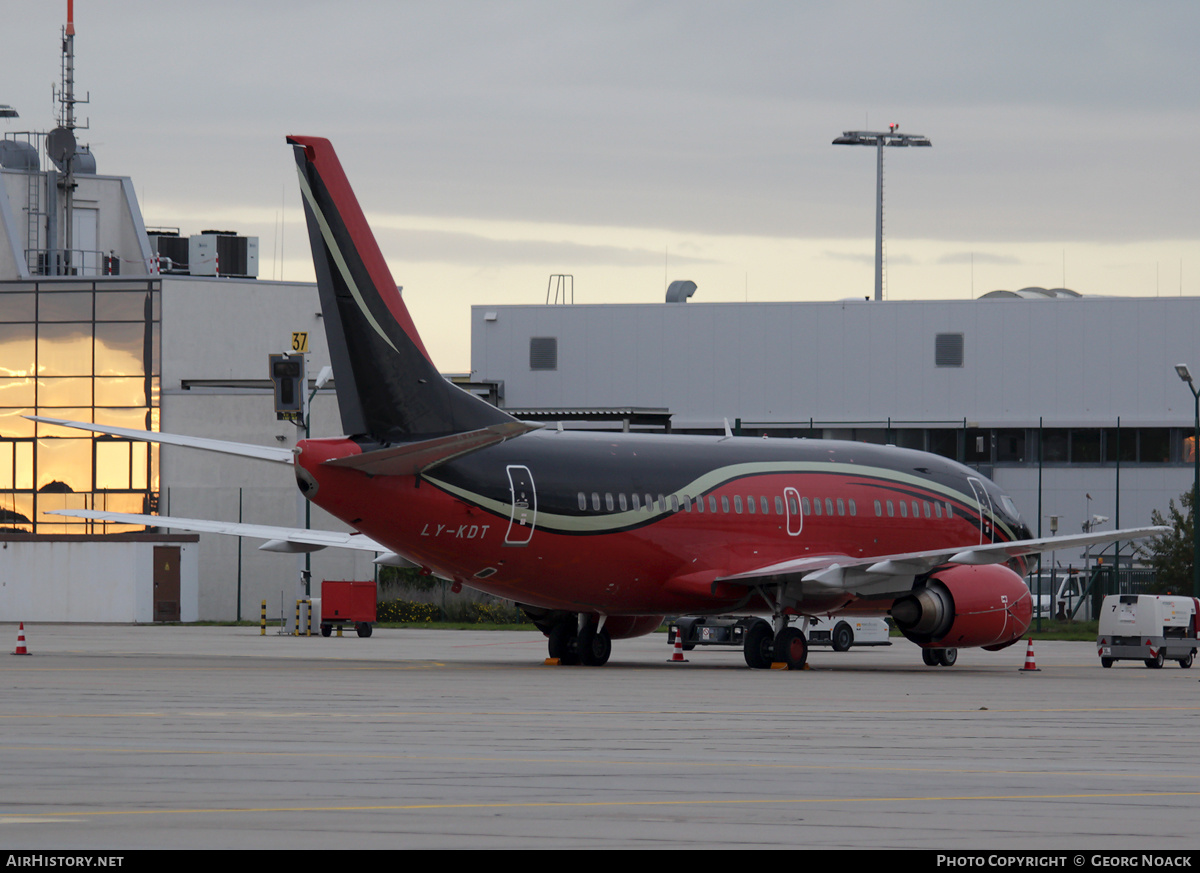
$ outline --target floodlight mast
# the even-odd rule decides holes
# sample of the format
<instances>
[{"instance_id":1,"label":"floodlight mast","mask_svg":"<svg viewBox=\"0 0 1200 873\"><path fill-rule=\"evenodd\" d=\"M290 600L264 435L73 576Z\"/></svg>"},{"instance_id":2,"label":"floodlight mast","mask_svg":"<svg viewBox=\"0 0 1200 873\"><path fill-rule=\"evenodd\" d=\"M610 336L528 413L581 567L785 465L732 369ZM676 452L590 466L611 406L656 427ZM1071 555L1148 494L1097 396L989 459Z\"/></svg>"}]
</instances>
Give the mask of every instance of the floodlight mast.
<instances>
[{"instance_id":1,"label":"floodlight mast","mask_svg":"<svg viewBox=\"0 0 1200 873\"><path fill-rule=\"evenodd\" d=\"M854 145L875 146L877 151L877 205L876 228L875 278L875 300L881 303L883 296L883 147L931 147L932 143L923 135L898 133L899 124L891 124L888 132L856 131L847 131L833 141L833 145Z\"/></svg>"}]
</instances>

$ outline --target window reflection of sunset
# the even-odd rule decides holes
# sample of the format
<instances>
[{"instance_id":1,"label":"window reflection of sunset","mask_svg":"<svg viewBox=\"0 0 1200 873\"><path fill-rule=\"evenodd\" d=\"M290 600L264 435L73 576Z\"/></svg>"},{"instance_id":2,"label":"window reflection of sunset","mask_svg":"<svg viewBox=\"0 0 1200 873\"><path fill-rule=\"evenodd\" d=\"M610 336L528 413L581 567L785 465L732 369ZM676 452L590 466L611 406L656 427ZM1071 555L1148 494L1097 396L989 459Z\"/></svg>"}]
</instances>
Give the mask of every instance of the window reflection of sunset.
<instances>
[{"instance_id":1,"label":"window reflection of sunset","mask_svg":"<svg viewBox=\"0 0 1200 873\"><path fill-rule=\"evenodd\" d=\"M83 522L45 514L52 509L96 509L136 513L150 511L159 485L159 450L155 444L85 435L79 430L30 421L22 416L36 414L76 421L150 430L159 430L159 296L156 285L139 282L122 290L120 282L54 282L30 282L29 290L0 293L0 526L34 531L40 534L137 531L141 526Z\"/></svg>"}]
</instances>

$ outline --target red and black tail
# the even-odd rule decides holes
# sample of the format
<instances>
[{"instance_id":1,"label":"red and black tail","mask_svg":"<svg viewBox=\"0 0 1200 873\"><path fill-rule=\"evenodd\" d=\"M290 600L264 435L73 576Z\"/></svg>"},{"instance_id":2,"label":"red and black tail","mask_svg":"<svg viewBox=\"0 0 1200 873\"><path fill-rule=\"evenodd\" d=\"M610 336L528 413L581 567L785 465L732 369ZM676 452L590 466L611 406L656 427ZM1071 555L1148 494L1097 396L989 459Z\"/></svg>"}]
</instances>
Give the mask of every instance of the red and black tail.
<instances>
[{"instance_id":1,"label":"red and black tail","mask_svg":"<svg viewBox=\"0 0 1200 873\"><path fill-rule=\"evenodd\" d=\"M507 414L445 381L433 366L330 142L323 138L290 136L287 141L294 146L321 304L336 384L343 429L347 435L366 435L382 443L403 442L471 431L516 421Z\"/></svg>"}]
</instances>

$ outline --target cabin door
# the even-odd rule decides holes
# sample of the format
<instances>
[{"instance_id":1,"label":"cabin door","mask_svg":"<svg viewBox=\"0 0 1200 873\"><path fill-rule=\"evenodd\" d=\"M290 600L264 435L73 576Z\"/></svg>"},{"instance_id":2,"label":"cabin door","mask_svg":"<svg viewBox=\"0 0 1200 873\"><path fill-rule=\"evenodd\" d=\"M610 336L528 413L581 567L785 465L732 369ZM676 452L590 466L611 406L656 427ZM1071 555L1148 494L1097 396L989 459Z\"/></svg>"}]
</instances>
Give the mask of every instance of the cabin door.
<instances>
[{"instance_id":1,"label":"cabin door","mask_svg":"<svg viewBox=\"0 0 1200 873\"><path fill-rule=\"evenodd\" d=\"M975 495L980 519L980 544L994 542L994 526L992 502L986 488L980 480L970 477L968 481Z\"/></svg>"},{"instance_id":2,"label":"cabin door","mask_svg":"<svg viewBox=\"0 0 1200 873\"><path fill-rule=\"evenodd\" d=\"M784 497L787 532L789 536L796 536L801 533L803 522L802 503L798 491L792 487L786 487L784 491Z\"/></svg>"},{"instance_id":3,"label":"cabin door","mask_svg":"<svg viewBox=\"0 0 1200 873\"><path fill-rule=\"evenodd\" d=\"M506 468L510 486L510 498L511 512L510 521L504 544L512 546L523 546L529 543L536 523L537 505L533 478L529 469L522 465L510 465Z\"/></svg>"}]
</instances>

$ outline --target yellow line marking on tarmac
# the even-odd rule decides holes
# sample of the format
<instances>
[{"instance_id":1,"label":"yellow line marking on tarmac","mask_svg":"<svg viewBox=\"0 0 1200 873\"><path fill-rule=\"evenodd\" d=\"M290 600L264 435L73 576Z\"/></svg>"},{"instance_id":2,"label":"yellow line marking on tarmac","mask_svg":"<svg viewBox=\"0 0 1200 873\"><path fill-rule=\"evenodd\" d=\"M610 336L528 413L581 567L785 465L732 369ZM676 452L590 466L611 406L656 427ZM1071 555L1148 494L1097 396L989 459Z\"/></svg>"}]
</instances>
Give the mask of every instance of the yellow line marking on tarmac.
<instances>
[{"instance_id":1,"label":"yellow line marking on tarmac","mask_svg":"<svg viewBox=\"0 0 1200 873\"><path fill-rule=\"evenodd\" d=\"M145 755L216 756L271 758L301 757L306 760L323 759L350 760L387 760L470 763L558 764L607 768L622 766L641 768L648 766L678 766L678 761L584 759L580 758L446 755L419 755L395 753L316 752L303 750L290 751L207 749L170 749L130 748L104 749L92 747L38 746L0 746L5 752L103 753ZM1195 779L1190 772L1163 773L1144 773L1064 770L995 768L913 767L870 765L838 765L794 764L776 761L762 762L692 760L685 763L690 768L757 768L795 771L1009 775L1035 776L1051 778L1072 777L1167 779Z\"/></svg>"},{"instance_id":2,"label":"yellow line marking on tarmac","mask_svg":"<svg viewBox=\"0 0 1200 873\"><path fill-rule=\"evenodd\" d=\"M1200 704L1186 705L1012 708L995 706L981 707L977 705L940 709L918 708L826 709L808 708L798 704L795 708L781 709L730 710L714 709L674 709L628 710L623 709L538 711L534 710L470 710L406 711L386 710L357 713L318 711L247 711L181 710L170 713L158 711L109 713L51 713L43 712L0 714L0 719L95 718L190 717L296 718L300 717L333 719L426 718L442 721L448 718L516 716L538 718L572 716L649 716L653 717L735 715L757 718L766 715L783 715L835 713L839 715L940 714L1113 713L1191 712L1200 710Z\"/></svg>"},{"instance_id":3,"label":"yellow line marking on tarmac","mask_svg":"<svg viewBox=\"0 0 1200 873\"><path fill-rule=\"evenodd\" d=\"M1200 797L1200 792L1139 792L1129 793L974 795L936 795L921 797L855 797L710 799L639 801L556 801L445 803L389 805L187 808L168 810L120 810L74 811L67 814L73 817L89 817L217 814L379 812L505 809L662 807L671 806L717 806L829 804L842 803L856 804L903 803L907 807L914 803L987 801L992 802L1084 800L1147 799L1177 797ZM43 818L39 813L21 813L22 818ZM44 815L60 817L65 814L60 811Z\"/></svg>"}]
</instances>

